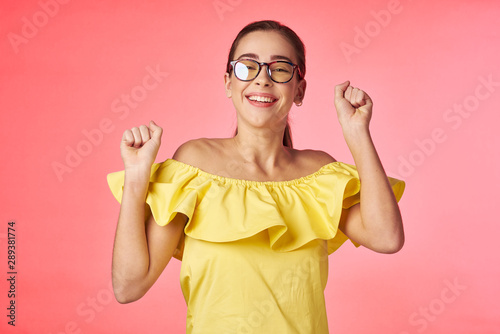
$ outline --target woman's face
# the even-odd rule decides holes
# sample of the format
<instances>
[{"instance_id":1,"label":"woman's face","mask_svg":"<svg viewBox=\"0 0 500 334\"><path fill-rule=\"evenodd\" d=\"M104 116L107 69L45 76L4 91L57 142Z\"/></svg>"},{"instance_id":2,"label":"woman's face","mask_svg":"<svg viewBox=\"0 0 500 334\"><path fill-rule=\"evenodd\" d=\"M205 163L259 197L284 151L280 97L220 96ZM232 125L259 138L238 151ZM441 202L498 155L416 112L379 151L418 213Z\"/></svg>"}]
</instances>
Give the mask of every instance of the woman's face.
<instances>
[{"instance_id":1,"label":"woman's face","mask_svg":"<svg viewBox=\"0 0 500 334\"><path fill-rule=\"evenodd\" d=\"M294 102L298 103L302 101L306 86L305 80L299 80L296 69L292 80L286 83L277 83L271 80L267 73L267 66L263 66L258 76L250 81L242 81L236 78L233 71L225 76L225 83L226 93L232 100L237 112L239 127L248 125L252 127L267 128L278 131L283 130L286 124L287 116ZM293 47L280 33L273 31L255 31L243 37L236 48L234 60L241 59L250 59L266 63L278 60L284 60L297 64L297 58Z\"/></svg>"}]
</instances>

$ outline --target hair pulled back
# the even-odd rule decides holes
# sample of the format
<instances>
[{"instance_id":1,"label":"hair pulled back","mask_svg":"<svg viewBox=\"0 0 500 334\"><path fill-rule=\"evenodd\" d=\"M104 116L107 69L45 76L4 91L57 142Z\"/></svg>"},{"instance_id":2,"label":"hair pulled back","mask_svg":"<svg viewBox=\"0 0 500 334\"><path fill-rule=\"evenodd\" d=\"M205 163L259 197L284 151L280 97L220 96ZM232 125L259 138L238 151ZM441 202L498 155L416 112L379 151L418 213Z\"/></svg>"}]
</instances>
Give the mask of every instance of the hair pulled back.
<instances>
[{"instance_id":1,"label":"hair pulled back","mask_svg":"<svg viewBox=\"0 0 500 334\"><path fill-rule=\"evenodd\" d=\"M251 23L244 27L238 34L232 44L230 49L226 68L226 72L230 74L232 70L231 61L234 60L235 52L241 39L249 33L257 31L275 31L281 34L293 47L296 53L298 69L298 78L303 79L306 73L305 56L305 47L302 41L295 32L288 27L276 21L268 20L264 20ZM287 122L283 139L283 145L291 148L293 147L290 126L288 122ZM236 128L235 135L238 133Z\"/></svg>"}]
</instances>

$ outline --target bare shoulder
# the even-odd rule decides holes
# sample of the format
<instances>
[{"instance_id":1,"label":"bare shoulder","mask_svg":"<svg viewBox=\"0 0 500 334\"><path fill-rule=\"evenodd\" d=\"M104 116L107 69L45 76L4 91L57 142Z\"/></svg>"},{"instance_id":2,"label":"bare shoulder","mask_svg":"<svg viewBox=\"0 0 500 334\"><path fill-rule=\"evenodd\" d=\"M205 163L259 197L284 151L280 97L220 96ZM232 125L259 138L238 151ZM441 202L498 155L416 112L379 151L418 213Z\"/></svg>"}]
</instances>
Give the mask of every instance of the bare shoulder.
<instances>
[{"instance_id":1,"label":"bare shoulder","mask_svg":"<svg viewBox=\"0 0 500 334\"><path fill-rule=\"evenodd\" d=\"M298 164L303 168L309 172L313 172L318 170L325 165L336 161L331 155L323 151L317 150L307 149L305 150L293 150L293 153Z\"/></svg>"},{"instance_id":2,"label":"bare shoulder","mask_svg":"<svg viewBox=\"0 0 500 334\"><path fill-rule=\"evenodd\" d=\"M178 148L174 154L172 158L173 159L186 164L193 166L201 168L207 166L207 157L210 157L210 160L214 160L217 156L220 156L223 149L223 139L214 138L200 138L187 141Z\"/></svg>"}]
</instances>

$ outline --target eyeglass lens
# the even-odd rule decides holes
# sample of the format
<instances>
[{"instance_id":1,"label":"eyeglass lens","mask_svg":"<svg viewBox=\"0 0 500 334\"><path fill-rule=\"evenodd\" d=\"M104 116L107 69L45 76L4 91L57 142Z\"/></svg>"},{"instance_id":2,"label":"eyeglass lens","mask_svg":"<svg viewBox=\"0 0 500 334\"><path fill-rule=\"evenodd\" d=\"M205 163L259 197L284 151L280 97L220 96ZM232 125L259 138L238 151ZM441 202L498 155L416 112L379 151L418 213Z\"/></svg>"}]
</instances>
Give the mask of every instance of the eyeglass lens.
<instances>
[{"instance_id":1,"label":"eyeglass lens","mask_svg":"<svg viewBox=\"0 0 500 334\"><path fill-rule=\"evenodd\" d=\"M258 75L259 71L260 64L254 61L250 60L241 60L236 62L234 68L234 72L237 78L241 80L247 81L252 80ZM271 74L271 77L274 81L283 83L288 81L292 78L294 69L293 66L286 62L274 62L269 65L269 70Z\"/></svg>"}]
</instances>

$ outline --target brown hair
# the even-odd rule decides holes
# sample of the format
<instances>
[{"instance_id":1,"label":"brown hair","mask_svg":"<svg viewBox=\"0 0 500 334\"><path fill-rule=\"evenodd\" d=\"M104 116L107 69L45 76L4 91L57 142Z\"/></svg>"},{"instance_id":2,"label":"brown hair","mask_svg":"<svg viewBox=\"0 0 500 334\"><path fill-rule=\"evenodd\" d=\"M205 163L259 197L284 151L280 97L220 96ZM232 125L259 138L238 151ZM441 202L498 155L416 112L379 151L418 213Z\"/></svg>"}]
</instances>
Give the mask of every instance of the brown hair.
<instances>
[{"instance_id":1,"label":"brown hair","mask_svg":"<svg viewBox=\"0 0 500 334\"><path fill-rule=\"evenodd\" d=\"M285 38L286 38L293 47L296 53L298 69L298 79L303 79L306 73L305 56L305 47L303 43L296 33L288 27L276 21L265 20L251 23L244 27L238 34L232 44L229 52L227 65L226 68L226 72L230 74L232 70L232 67L230 63L233 60L236 49L241 39L248 34L255 31L275 31L281 34ZM291 148L293 147L290 126L288 122L287 123L285 129L283 140L283 145ZM237 128L235 131L235 136L237 133Z\"/></svg>"}]
</instances>

